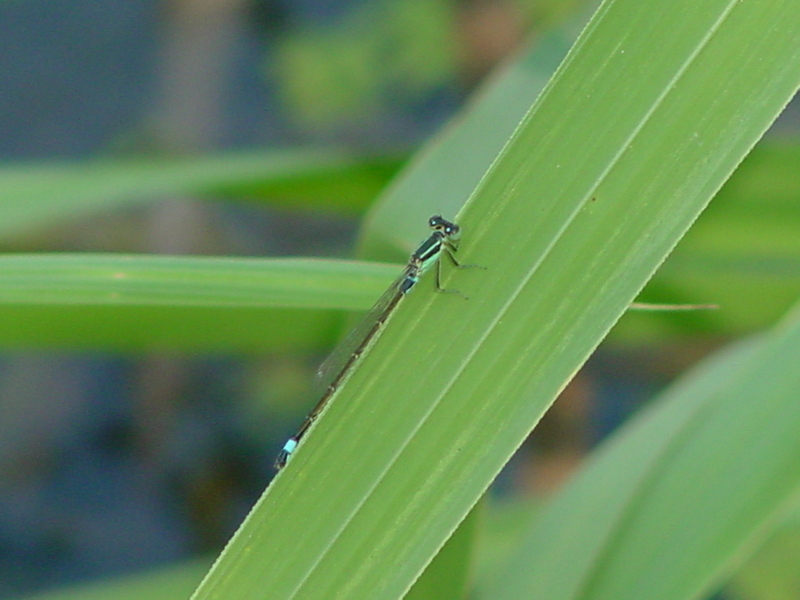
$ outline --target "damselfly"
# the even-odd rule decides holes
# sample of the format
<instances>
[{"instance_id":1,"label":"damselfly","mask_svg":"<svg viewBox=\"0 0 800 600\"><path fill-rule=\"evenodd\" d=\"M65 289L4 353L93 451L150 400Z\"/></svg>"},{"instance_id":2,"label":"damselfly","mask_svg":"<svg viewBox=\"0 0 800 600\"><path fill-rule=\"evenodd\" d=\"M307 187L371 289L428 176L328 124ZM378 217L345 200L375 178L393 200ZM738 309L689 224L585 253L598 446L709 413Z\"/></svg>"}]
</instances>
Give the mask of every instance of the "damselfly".
<instances>
[{"instance_id":1,"label":"damselfly","mask_svg":"<svg viewBox=\"0 0 800 600\"><path fill-rule=\"evenodd\" d=\"M458 245L460 230L456 224L437 215L430 218L428 224L433 233L412 253L407 265L396 281L390 286L361 323L334 351L320 368L321 378L328 383L321 398L306 418L297 433L286 441L274 464L280 470L289 459L306 433L347 377L361 356L380 330L400 301L416 284L423 273L436 263L436 290L454 292L456 290L444 290L441 285L441 255L446 254L455 266L461 266L455 257Z\"/></svg>"}]
</instances>

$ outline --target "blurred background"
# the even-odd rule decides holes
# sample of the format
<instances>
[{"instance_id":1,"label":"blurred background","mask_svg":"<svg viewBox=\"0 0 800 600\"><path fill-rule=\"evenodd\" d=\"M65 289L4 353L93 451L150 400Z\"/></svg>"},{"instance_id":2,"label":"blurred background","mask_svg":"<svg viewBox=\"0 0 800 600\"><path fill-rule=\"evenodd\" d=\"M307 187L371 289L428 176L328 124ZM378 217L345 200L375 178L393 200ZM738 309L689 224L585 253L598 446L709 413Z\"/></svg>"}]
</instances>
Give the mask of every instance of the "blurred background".
<instances>
[{"instance_id":1,"label":"blurred background","mask_svg":"<svg viewBox=\"0 0 800 600\"><path fill-rule=\"evenodd\" d=\"M31 165L74 165L99 158L170 157L270 148L342 148L368 160L370 179L353 198L337 188L310 208L285 197L249 202L245 191L232 203L209 196L159 195L141 203L97 211L0 236L4 252L105 252L265 256L351 256L360 220L373 198L410 154L457 113L469 95L496 66L553 31L577 32L592 5L583 0L174 0L105 0L98 2L10 0L0 3L0 157L6 175ZM217 553L269 482L275 453L314 402L312 375L336 334L332 326L319 347L285 352L222 350L216 352L7 347L0 352L0 599ZM798 295L797 229L798 110L791 105L769 135L777 144L754 156L748 171L725 188L736 199L755 180L770 183L780 209L760 213L765 221L720 229L718 223L731 215L715 202L686 251L670 264L691 283L676 287L668 275L647 292L653 301L720 302L736 294L738 313L726 316L699 314L627 318L568 389L496 483L496 496L545 495L557 488L588 450L659 389L725 340L769 326ZM736 269L710 282L701 269L685 275L680 265L700 263L690 249L707 248L708 240L740 240L751 236L762 254L737 256ZM748 274L750 295L741 293L743 263Z\"/></svg>"}]
</instances>

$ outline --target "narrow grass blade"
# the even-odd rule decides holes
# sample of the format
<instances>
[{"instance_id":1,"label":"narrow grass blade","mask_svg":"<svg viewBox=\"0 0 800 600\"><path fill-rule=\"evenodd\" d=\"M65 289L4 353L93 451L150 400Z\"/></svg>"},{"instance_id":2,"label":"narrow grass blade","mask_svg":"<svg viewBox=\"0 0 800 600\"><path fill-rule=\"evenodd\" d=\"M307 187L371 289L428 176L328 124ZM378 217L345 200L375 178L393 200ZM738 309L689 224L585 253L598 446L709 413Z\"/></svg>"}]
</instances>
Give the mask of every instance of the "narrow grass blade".
<instances>
[{"instance_id":1,"label":"narrow grass blade","mask_svg":"<svg viewBox=\"0 0 800 600\"><path fill-rule=\"evenodd\" d=\"M159 195L180 193L247 192L250 197L270 195L293 199L296 205L325 205L327 209L356 210L364 206L383 185L395 167L395 161L375 160L371 162L356 159L340 151L275 151L231 154L208 157L102 160L79 163L68 163L3 165L0 169L0 211L4 215L0 227L0 236L8 236L59 223L64 220L118 207L153 202Z\"/></svg>"},{"instance_id":2,"label":"narrow grass blade","mask_svg":"<svg viewBox=\"0 0 800 600\"><path fill-rule=\"evenodd\" d=\"M14 254L0 257L0 348L44 347L125 350L223 350L246 351L318 349L330 343L342 320L332 309L360 309L370 304L401 267L362 262L300 259L253 259L87 254L30 255Z\"/></svg>"},{"instance_id":3,"label":"narrow grass blade","mask_svg":"<svg viewBox=\"0 0 800 600\"><path fill-rule=\"evenodd\" d=\"M151 255L87 254L0 254L0 304L61 305L151 305L171 306L332 308L356 310L368 305L385 285L403 267L364 262L309 259L275 259L184 257Z\"/></svg>"}]
</instances>

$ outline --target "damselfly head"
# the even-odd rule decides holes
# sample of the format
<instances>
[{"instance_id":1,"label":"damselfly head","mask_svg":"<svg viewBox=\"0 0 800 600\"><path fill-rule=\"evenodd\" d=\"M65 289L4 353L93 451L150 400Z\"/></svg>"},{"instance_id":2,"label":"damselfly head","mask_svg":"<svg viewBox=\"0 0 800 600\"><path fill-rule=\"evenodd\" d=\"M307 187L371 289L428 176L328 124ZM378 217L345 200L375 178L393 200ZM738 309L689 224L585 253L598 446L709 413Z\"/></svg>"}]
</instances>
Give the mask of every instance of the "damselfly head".
<instances>
[{"instance_id":1,"label":"damselfly head","mask_svg":"<svg viewBox=\"0 0 800 600\"><path fill-rule=\"evenodd\" d=\"M456 238L459 234L460 230L459 226L445 219L439 215L434 215L429 220L429 227L435 231L440 232L449 238Z\"/></svg>"}]
</instances>

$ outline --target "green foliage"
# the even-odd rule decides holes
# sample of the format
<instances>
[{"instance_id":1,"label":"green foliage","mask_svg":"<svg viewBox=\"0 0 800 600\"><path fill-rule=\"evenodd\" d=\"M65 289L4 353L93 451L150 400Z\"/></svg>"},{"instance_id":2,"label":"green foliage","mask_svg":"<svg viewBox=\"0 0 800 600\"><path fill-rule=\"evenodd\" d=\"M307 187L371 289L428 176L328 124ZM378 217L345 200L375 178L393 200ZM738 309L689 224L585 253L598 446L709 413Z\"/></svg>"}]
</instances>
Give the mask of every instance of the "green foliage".
<instances>
[{"instance_id":1,"label":"green foliage","mask_svg":"<svg viewBox=\"0 0 800 600\"><path fill-rule=\"evenodd\" d=\"M788 0L678 0L671 2L611 0L601 7L539 99L537 57L552 65L554 38L501 73L458 123L413 161L370 214L360 248L365 255L399 257L423 236L425 218L435 211L456 215L463 231L462 260L487 268L446 271L446 284L470 297L435 293L427 276L401 305L289 463L266 492L195 594L195 598L347 598L458 597L476 540L473 521L458 529L504 464L794 93L800 81L800 11ZM712 592L785 512L800 489L797 446L798 318L791 316L763 339L721 355L671 392L607 446L561 495L535 514L521 544L482 572L482 598L691 598ZM154 347L288 347L318 342L329 321L300 326L322 309L364 307L391 275L391 268L333 262L25 255L0 260L1 301L7 345L60 344L50 327L61 322L61 344ZM653 301L721 302L724 308L701 324L705 331L732 334L772 322L797 298L797 147L775 147L755 152L644 294ZM304 171L341 182L369 171L326 156L278 164L271 174L235 160L213 175L193 167L178 174L156 166L89 173L60 167L39 182L25 170L5 173L11 218L7 231L127 201L145 180L158 182L153 191L214 189L256 185L268 197L270 180L282 185ZM660 327L628 317L618 333L641 337ZM104 324L102 337L90 330L94 317Z\"/></svg>"},{"instance_id":2,"label":"green foliage","mask_svg":"<svg viewBox=\"0 0 800 600\"><path fill-rule=\"evenodd\" d=\"M353 124L373 121L398 100L419 101L432 91L451 84L455 74L456 47L454 25L455 21L452 3L433 0L405 0L366 3L330 24L299 33L293 32L284 37L278 49L276 70L282 83L281 90L286 106L298 123L316 129L340 126L342 120Z\"/></svg>"},{"instance_id":3,"label":"green foliage","mask_svg":"<svg viewBox=\"0 0 800 600\"><path fill-rule=\"evenodd\" d=\"M195 596L250 597L265 584L276 597L396 597L406 591L559 392L797 88L798 15L785 3L761 4L710 2L666 6L622 0L605 4L531 112L524 119L462 211L464 261L487 265L489 270L455 272L447 280L472 299L416 293L405 302L285 470L278 476ZM715 557L730 557L753 533L744 527L724 540ZM625 571L598 589L636 591ZM717 569L693 581L690 594L712 581ZM773 30L768 44L755 31ZM446 178L449 173L431 172L430 178ZM403 212L418 202L409 196Z\"/></svg>"},{"instance_id":4,"label":"green foliage","mask_svg":"<svg viewBox=\"0 0 800 600\"><path fill-rule=\"evenodd\" d=\"M726 588L726 593L736 600L791 600L800 596L800 574L797 568L797 558L800 554L800 513L796 510L785 521L773 529L766 541L748 561L744 568L740 569Z\"/></svg>"},{"instance_id":5,"label":"green foliage","mask_svg":"<svg viewBox=\"0 0 800 600\"><path fill-rule=\"evenodd\" d=\"M741 553L757 544L795 502L800 485L800 438L795 434L800 423L800 373L795 366L800 352L800 311L765 339L722 353L679 382L596 452L590 464L538 517L514 556L482 593L483 598L694 598L709 592L737 565Z\"/></svg>"},{"instance_id":6,"label":"green foliage","mask_svg":"<svg viewBox=\"0 0 800 600\"><path fill-rule=\"evenodd\" d=\"M0 169L0 209L3 215L0 234L4 238L96 211L153 202L153 197L161 194L188 193L199 194L216 192L246 194L248 198L267 194L273 202L292 200L292 206L324 206L329 210L359 208L385 181L392 169L392 164L382 159L356 160L343 152L314 150L294 151L272 151L241 153L212 157L200 157L95 161L83 164L37 164L7 165Z\"/></svg>"}]
</instances>

